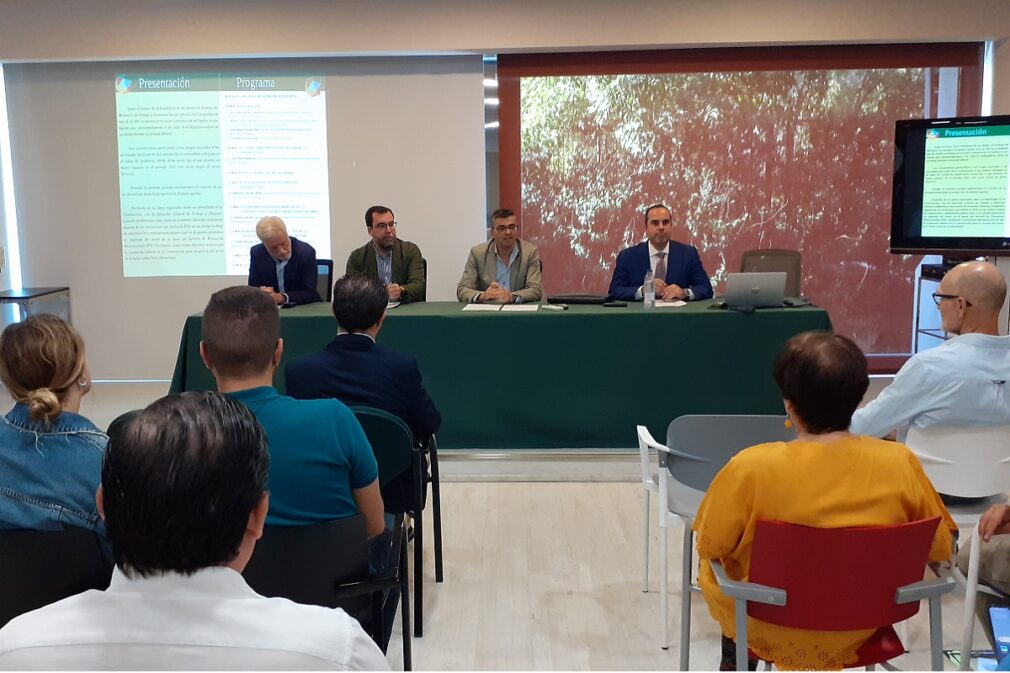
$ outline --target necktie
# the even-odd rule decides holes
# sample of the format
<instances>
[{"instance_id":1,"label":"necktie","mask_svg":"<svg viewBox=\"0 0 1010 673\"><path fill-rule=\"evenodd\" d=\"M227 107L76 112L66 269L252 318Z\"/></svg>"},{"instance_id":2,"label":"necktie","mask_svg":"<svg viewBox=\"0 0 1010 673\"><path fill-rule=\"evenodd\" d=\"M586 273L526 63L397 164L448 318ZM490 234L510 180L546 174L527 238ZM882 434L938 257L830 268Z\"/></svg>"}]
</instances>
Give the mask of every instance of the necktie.
<instances>
[{"instance_id":1,"label":"necktie","mask_svg":"<svg viewBox=\"0 0 1010 673\"><path fill-rule=\"evenodd\" d=\"M657 279L665 281L666 273L667 269L665 261L666 252L659 252L655 254L658 256L658 260L655 271L654 276Z\"/></svg>"}]
</instances>

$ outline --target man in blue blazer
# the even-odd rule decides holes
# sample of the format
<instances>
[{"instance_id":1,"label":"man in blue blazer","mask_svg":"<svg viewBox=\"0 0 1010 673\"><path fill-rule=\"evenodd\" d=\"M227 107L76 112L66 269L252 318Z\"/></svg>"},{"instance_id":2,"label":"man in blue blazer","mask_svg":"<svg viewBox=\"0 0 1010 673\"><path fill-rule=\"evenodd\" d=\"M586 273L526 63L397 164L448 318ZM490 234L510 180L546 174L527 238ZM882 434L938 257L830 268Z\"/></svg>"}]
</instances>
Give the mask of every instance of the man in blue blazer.
<instances>
[{"instance_id":1,"label":"man in blue blazer","mask_svg":"<svg viewBox=\"0 0 1010 673\"><path fill-rule=\"evenodd\" d=\"M363 405L382 409L403 419L410 427L417 441L423 443L440 428L441 416L423 386L415 357L377 344L375 339L385 318L388 298L387 288L380 280L363 276L344 276L335 283L332 307L338 326L337 336L322 350L302 356L290 362L285 369L287 394L297 399L334 397L349 405Z\"/></svg>"},{"instance_id":2,"label":"man in blue blazer","mask_svg":"<svg viewBox=\"0 0 1010 673\"><path fill-rule=\"evenodd\" d=\"M670 209L661 203L648 207L645 216L647 241L623 250L618 255L609 291L612 298L629 301L643 300L642 287L645 274L651 269L655 275L656 298L664 300L682 300L686 301L708 299L714 295L709 277L704 268L695 247L670 240L672 218Z\"/></svg>"},{"instance_id":3,"label":"man in blue blazer","mask_svg":"<svg viewBox=\"0 0 1010 673\"><path fill-rule=\"evenodd\" d=\"M349 406L368 406L384 410L402 419L410 428L418 445L423 446L440 427L441 416L423 386L416 358L375 343L376 337L386 316L389 289L380 279L346 274L334 284L332 306L338 328L336 337L323 350L301 356L290 362L285 369L286 393L297 399L335 398ZM382 491L387 511L402 511L410 501L410 479L408 474L406 479L392 482Z\"/></svg>"},{"instance_id":4,"label":"man in blue blazer","mask_svg":"<svg viewBox=\"0 0 1010 673\"><path fill-rule=\"evenodd\" d=\"M288 235L284 222L279 217L267 216L259 221L256 228L257 235L261 242L251 248L248 285L259 288L271 296L275 304L307 304L321 301L317 286L317 265L316 252L312 246Z\"/></svg>"}]
</instances>

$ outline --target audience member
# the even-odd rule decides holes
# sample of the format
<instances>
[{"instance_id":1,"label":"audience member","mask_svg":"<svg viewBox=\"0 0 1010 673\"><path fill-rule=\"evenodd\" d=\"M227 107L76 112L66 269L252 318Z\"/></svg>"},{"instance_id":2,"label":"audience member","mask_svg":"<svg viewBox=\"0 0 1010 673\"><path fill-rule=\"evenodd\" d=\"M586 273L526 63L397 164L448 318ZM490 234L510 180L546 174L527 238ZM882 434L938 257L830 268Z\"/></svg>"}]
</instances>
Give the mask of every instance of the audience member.
<instances>
[{"instance_id":1,"label":"audience member","mask_svg":"<svg viewBox=\"0 0 1010 673\"><path fill-rule=\"evenodd\" d=\"M993 264L975 261L958 265L947 273L933 297L939 309L943 329L952 337L940 345L915 355L905 363L888 386L872 401L853 415L852 432L881 437L897 429L899 440L903 440L909 426L923 428L937 425L970 426L1010 425L1010 398L1006 389L1010 374L1010 336L999 336L998 317L1007 293L1006 280Z\"/></svg>"},{"instance_id":2,"label":"audience member","mask_svg":"<svg viewBox=\"0 0 1010 673\"><path fill-rule=\"evenodd\" d=\"M284 370L287 393L298 399L335 398L346 404L375 407L396 415L407 423L419 445L423 446L440 427L441 416L424 388L416 359L411 356L377 344L376 338L386 317L386 291L381 281L361 276L344 276L334 284L332 306L338 328L336 337L322 350L293 359ZM394 483L387 486L383 494L389 511L405 511L409 502L408 485Z\"/></svg>"},{"instance_id":3,"label":"audience member","mask_svg":"<svg viewBox=\"0 0 1010 673\"><path fill-rule=\"evenodd\" d=\"M609 292L613 298L623 300L643 300L643 281L646 273L651 270L655 277L655 294L657 300L682 300L686 301L707 299L713 296L711 282L701 262L696 247L670 240L672 217L670 209L661 203L646 208L645 217L647 241L625 249L618 254Z\"/></svg>"},{"instance_id":4,"label":"audience member","mask_svg":"<svg viewBox=\"0 0 1010 673\"><path fill-rule=\"evenodd\" d=\"M360 275L379 279L387 289L389 302L405 303L425 300L426 284L422 253L416 244L398 238L393 212L385 206L377 205L367 209L364 217L367 230L372 239L369 243L351 252L346 263L346 275Z\"/></svg>"},{"instance_id":5,"label":"audience member","mask_svg":"<svg viewBox=\"0 0 1010 673\"><path fill-rule=\"evenodd\" d=\"M756 520L765 519L825 528L891 525L940 516L942 520L936 532L928 559L937 562L950 559L955 527L915 456L902 444L854 435L848 431L852 414L868 387L867 363L860 349L848 338L825 332L807 332L789 339L774 361L774 378L781 391L787 414L798 433L794 441L763 444L743 450L720 471L708 489L694 523L701 566L699 581L710 610L724 632L722 670L735 668L733 637L735 633L733 600L719 592L709 561L721 560L730 579L747 580ZM855 661L858 648L872 635L873 630L822 632L782 627L749 619L749 647L759 657L787 669L839 669Z\"/></svg>"},{"instance_id":6,"label":"audience member","mask_svg":"<svg viewBox=\"0 0 1010 673\"><path fill-rule=\"evenodd\" d=\"M271 456L270 479L271 507L267 525L298 526L347 517L360 511L366 518L369 538L384 531L383 508L377 480L377 467L373 452L358 422L344 404L334 399L297 400L279 394L272 384L274 372L282 355L283 342L279 337L279 313L265 295L247 287L230 287L213 294L202 316L201 356L217 382L218 390L243 403L256 415L268 437Z\"/></svg>"},{"instance_id":7,"label":"audience member","mask_svg":"<svg viewBox=\"0 0 1010 673\"><path fill-rule=\"evenodd\" d=\"M263 290L276 305L292 304L306 304L322 301L317 288L318 269L316 252L312 246L288 235L285 223L280 217L268 216L261 219L256 226L256 233L261 242L251 248L248 285Z\"/></svg>"},{"instance_id":8,"label":"audience member","mask_svg":"<svg viewBox=\"0 0 1010 673\"><path fill-rule=\"evenodd\" d=\"M161 399L113 424L96 503L107 525L117 567L108 591L88 591L16 618L0 631L0 668L89 669L295 669L384 670L389 668L381 652L356 621L340 610L296 604L286 599L259 597L240 576L263 530L268 510L267 478L269 462L265 434L253 415L238 402L220 394L191 392Z\"/></svg>"},{"instance_id":9,"label":"audience member","mask_svg":"<svg viewBox=\"0 0 1010 673\"><path fill-rule=\"evenodd\" d=\"M81 399L92 389L82 338L67 322L53 315L37 315L7 327L0 336L0 377L16 404L0 421L0 529L59 529L67 525L104 532L93 495L100 481L101 465L108 437L80 413Z\"/></svg>"},{"instance_id":10,"label":"audience member","mask_svg":"<svg viewBox=\"0 0 1010 673\"><path fill-rule=\"evenodd\" d=\"M491 214L491 240L472 247L457 289L457 299L462 302L515 303L539 302L543 294L541 264L537 247L517 236L516 216L512 210L500 209Z\"/></svg>"}]
</instances>

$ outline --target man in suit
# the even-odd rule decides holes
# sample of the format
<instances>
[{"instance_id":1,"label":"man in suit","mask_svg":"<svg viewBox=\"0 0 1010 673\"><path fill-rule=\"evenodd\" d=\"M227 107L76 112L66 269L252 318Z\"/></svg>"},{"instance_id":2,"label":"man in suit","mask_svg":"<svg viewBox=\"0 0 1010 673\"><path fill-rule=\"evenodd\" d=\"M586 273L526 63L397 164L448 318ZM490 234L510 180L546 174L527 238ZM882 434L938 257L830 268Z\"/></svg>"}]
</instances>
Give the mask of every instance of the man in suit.
<instances>
[{"instance_id":1,"label":"man in suit","mask_svg":"<svg viewBox=\"0 0 1010 673\"><path fill-rule=\"evenodd\" d=\"M424 388L415 357L376 344L376 337L386 316L387 288L379 279L347 275L336 281L333 290L332 308L338 328L336 337L322 350L296 358L286 366L285 377L287 394L297 399L335 398L347 405L368 406L384 410L402 419L410 428L419 447L426 445L429 437L439 429L442 417ZM387 512L405 511L411 501L411 475L404 475L404 479L391 481L382 492Z\"/></svg>"},{"instance_id":2,"label":"man in suit","mask_svg":"<svg viewBox=\"0 0 1010 673\"><path fill-rule=\"evenodd\" d=\"M608 293L617 300L643 300L642 286L645 273L651 269L655 276L656 298L664 300L682 300L686 301L707 299L713 296L712 286L695 247L670 240L672 218L670 209L661 203L648 207L645 216L647 241L623 250L619 253Z\"/></svg>"},{"instance_id":3,"label":"man in suit","mask_svg":"<svg viewBox=\"0 0 1010 673\"><path fill-rule=\"evenodd\" d=\"M457 289L457 297L460 302L513 303L538 302L543 295L542 284L541 263L536 246L519 238L517 234L516 216L511 209L498 209L491 215L491 240L472 247Z\"/></svg>"},{"instance_id":4,"label":"man in suit","mask_svg":"<svg viewBox=\"0 0 1010 673\"><path fill-rule=\"evenodd\" d=\"M399 239L396 234L396 224L393 212L385 206L378 205L368 208L364 216L367 230L372 239L362 247L352 251L347 260L346 271L347 275L360 275L379 279L387 289L388 300L403 303L425 301L426 285L422 254L418 246L413 243Z\"/></svg>"},{"instance_id":5,"label":"man in suit","mask_svg":"<svg viewBox=\"0 0 1010 673\"><path fill-rule=\"evenodd\" d=\"M403 419L410 427L417 441L423 442L440 428L441 416L424 388L415 357L376 344L376 338L386 317L387 289L378 279L347 275L334 284L332 307L338 326L337 335L323 350L301 356L288 363L285 371L286 393L297 399L336 398L348 405L369 406L385 410Z\"/></svg>"},{"instance_id":6,"label":"man in suit","mask_svg":"<svg viewBox=\"0 0 1010 673\"><path fill-rule=\"evenodd\" d=\"M285 224L281 218L267 215L257 223L256 232L261 243L251 247L248 285L260 289L270 295L275 304L306 304L322 301L317 289L317 267L316 252L312 246L288 235Z\"/></svg>"}]
</instances>

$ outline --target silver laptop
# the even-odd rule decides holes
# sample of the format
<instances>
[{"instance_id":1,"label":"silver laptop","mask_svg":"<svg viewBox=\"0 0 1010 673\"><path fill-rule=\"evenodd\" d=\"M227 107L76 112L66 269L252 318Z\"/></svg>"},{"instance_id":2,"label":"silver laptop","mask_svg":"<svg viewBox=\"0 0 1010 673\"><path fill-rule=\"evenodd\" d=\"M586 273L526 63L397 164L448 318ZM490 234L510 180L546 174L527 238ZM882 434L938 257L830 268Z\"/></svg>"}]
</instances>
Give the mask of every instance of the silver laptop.
<instances>
[{"instance_id":1,"label":"silver laptop","mask_svg":"<svg viewBox=\"0 0 1010 673\"><path fill-rule=\"evenodd\" d=\"M749 272L745 273L728 273L725 297L726 307L731 310L750 311L759 308L782 307L783 303L787 274L783 272Z\"/></svg>"}]
</instances>

